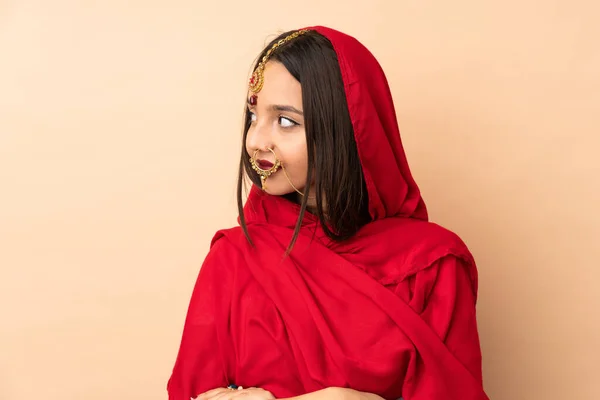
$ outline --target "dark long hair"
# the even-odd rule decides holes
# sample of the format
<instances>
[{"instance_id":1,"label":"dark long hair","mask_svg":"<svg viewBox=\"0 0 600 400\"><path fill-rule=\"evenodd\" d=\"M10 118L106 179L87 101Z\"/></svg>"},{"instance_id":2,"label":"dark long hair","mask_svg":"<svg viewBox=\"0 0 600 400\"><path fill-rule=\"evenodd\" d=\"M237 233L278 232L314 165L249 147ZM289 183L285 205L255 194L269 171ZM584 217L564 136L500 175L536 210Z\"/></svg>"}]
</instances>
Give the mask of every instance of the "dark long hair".
<instances>
[{"instance_id":1,"label":"dark long hair","mask_svg":"<svg viewBox=\"0 0 600 400\"><path fill-rule=\"evenodd\" d=\"M299 216L292 239L287 250L288 255L297 240L306 210L313 173L315 178L316 215L325 234L333 240L342 241L354 236L360 228L370 221L367 191L347 104L343 81L336 53L330 41L316 31L309 31L275 50L269 59L280 62L302 86L302 101L304 116L308 158L308 166L305 191L302 198ZM245 145L247 135L251 122L250 115L246 109L237 188L238 211L242 228L248 240L252 243L244 217L242 196L245 174L249 177L254 184L260 186L260 177L251 169ZM271 42L258 57L260 61L274 43L292 33L292 31L281 34ZM295 193L283 196L292 201L296 201Z\"/></svg>"}]
</instances>

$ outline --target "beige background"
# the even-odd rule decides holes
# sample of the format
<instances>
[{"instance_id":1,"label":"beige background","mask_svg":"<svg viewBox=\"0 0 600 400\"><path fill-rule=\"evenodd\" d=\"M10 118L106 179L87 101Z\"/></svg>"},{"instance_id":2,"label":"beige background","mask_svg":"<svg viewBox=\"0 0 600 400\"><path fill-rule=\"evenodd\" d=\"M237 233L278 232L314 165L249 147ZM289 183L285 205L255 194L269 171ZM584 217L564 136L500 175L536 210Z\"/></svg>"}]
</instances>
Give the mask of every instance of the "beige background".
<instances>
[{"instance_id":1,"label":"beige background","mask_svg":"<svg viewBox=\"0 0 600 400\"><path fill-rule=\"evenodd\" d=\"M598 153L600 141L600 8L595 1L345 1L134 1L2 0L0 8L0 400L49 399L165 399L165 384L172 366L192 285L214 230L235 223L234 188L246 78L253 58L272 34L310 24L324 24L355 35L375 53L389 76L406 149L434 220L458 232L470 246L479 261L481 284L479 314L487 391L494 400L557 399L593 400L600 398L599 291L600 186Z\"/></svg>"}]
</instances>

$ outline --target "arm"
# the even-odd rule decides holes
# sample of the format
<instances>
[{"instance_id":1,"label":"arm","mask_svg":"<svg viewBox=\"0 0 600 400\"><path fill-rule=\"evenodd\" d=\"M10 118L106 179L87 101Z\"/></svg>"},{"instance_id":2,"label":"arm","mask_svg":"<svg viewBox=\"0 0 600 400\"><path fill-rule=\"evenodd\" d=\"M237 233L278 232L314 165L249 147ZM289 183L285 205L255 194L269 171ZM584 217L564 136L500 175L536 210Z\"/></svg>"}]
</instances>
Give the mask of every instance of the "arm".
<instances>
[{"instance_id":1,"label":"arm","mask_svg":"<svg viewBox=\"0 0 600 400\"><path fill-rule=\"evenodd\" d=\"M476 316L476 285L473 281L476 277L471 276L467 265L463 261L452 256L448 256L439 260L430 268L423 271L415 277L415 292L410 304L436 333L450 351L471 373L477 380L482 381L480 342L479 340Z\"/></svg>"},{"instance_id":2,"label":"arm","mask_svg":"<svg viewBox=\"0 0 600 400\"><path fill-rule=\"evenodd\" d=\"M191 397L215 387L223 387L228 385L219 347L219 340L216 327L217 317L228 307L227 298L228 283L227 268L223 268L223 254L227 254L226 241L222 239L214 244L208 254L201 268L191 297L185 322L179 350L173 370L167 386L169 400L187 400Z\"/></svg>"},{"instance_id":3,"label":"arm","mask_svg":"<svg viewBox=\"0 0 600 400\"><path fill-rule=\"evenodd\" d=\"M443 357L451 357L462 365L471 378L464 380L470 384L461 389L455 379L455 371L441 368L435 358L419 359L411 373L406 376L404 387L404 398L411 400L426 400L442 398L455 399L487 399L482 388L481 352L477 326L476 313L477 278L474 266L454 256L446 256L434 262L431 266L408 279L402 291L405 295L400 294L435 334L443 344L448 353Z\"/></svg>"},{"instance_id":4,"label":"arm","mask_svg":"<svg viewBox=\"0 0 600 400\"><path fill-rule=\"evenodd\" d=\"M382 400L384 399L374 394L361 392L350 389L333 387L298 396L286 398L280 398L277 400ZM204 393L198 396L195 400L231 400L243 397L245 400L276 400L274 396L269 392L259 388L252 388L233 390L221 387Z\"/></svg>"},{"instance_id":5,"label":"arm","mask_svg":"<svg viewBox=\"0 0 600 400\"><path fill-rule=\"evenodd\" d=\"M384 400L379 396L371 393L361 392L355 390L335 387L332 387L290 398L282 399L279 400Z\"/></svg>"}]
</instances>

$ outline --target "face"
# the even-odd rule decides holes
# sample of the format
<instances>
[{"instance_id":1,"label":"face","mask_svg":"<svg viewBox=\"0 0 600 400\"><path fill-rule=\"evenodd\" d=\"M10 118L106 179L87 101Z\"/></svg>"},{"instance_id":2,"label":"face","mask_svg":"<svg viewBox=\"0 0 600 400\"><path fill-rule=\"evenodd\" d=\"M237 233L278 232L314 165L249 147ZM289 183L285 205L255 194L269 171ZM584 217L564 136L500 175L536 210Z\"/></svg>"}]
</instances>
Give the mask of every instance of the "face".
<instances>
[{"instance_id":1,"label":"face","mask_svg":"<svg viewBox=\"0 0 600 400\"><path fill-rule=\"evenodd\" d=\"M268 169L275 161L275 155L267 149L271 148L274 151L282 166L266 180L266 192L273 195L282 195L294 192L294 189L286 177L285 171L293 184L299 191L304 192L306 184L307 164L307 148L302 107L302 89L300 84L287 70L280 62L270 61L265 65L264 76L264 84L262 90L256 94L257 98L256 104L252 105L248 101L248 106L252 122L247 134L246 143L246 150L249 157L253 156L256 150L259 150L256 157L262 169ZM248 100L255 93L248 92Z\"/></svg>"}]
</instances>

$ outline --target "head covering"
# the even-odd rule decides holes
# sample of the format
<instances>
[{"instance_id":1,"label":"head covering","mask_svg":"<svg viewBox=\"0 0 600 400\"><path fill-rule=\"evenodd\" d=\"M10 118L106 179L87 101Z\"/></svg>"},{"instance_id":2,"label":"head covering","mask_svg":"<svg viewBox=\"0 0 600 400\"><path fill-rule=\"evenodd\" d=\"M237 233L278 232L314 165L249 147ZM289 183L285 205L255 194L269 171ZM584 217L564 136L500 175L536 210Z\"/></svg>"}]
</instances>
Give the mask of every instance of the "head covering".
<instances>
[{"instance_id":1,"label":"head covering","mask_svg":"<svg viewBox=\"0 0 600 400\"><path fill-rule=\"evenodd\" d=\"M233 384L260 387L270 391L277 397L290 397L329 387L345 387L377 394L387 399L426 400L487 400L482 387L480 351L475 314L477 273L473 259L465 245L454 233L427 221L427 212L419 190L411 175L401 142L392 98L384 73L373 55L354 38L332 29L317 26L308 28L317 31L332 43L338 58L350 114L369 196L369 211L373 220L348 241L334 242L324 234L315 216L307 213L293 252L283 257L293 233L300 207L284 198L268 195L253 187L244 209L248 230L255 246L250 246L240 227L219 231L213 239L211 249L202 267L191 299L180 349L168 386L170 400L186 400L208 390Z\"/></svg>"},{"instance_id":2,"label":"head covering","mask_svg":"<svg viewBox=\"0 0 600 400\"><path fill-rule=\"evenodd\" d=\"M409 217L427 220L427 212L418 187L411 174L401 142L395 109L387 80L381 66L369 50L353 37L325 27L312 27L316 31L329 39L338 57L348 105L369 196L369 210L372 218L376 220L388 217Z\"/></svg>"}]
</instances>

